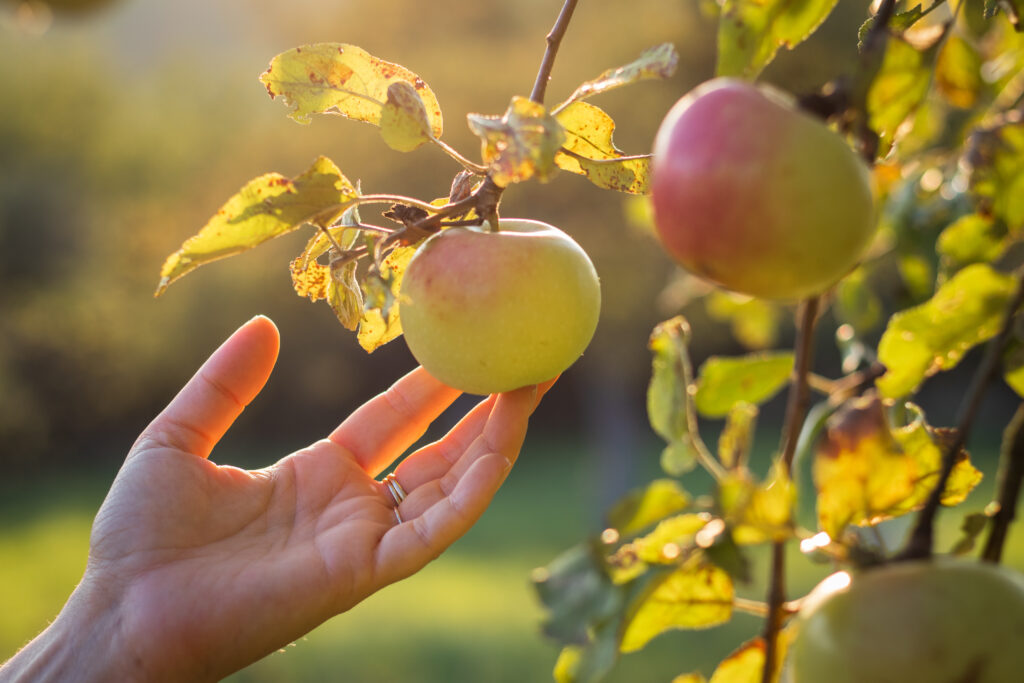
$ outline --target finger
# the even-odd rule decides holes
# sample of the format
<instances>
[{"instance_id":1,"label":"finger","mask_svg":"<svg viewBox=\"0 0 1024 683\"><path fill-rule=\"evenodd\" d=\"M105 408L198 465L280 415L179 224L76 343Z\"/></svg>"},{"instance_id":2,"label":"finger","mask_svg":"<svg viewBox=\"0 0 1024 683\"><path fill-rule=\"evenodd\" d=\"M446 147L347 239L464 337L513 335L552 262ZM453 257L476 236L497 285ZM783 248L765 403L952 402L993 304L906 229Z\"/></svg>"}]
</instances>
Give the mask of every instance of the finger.
<instances>
[{"instance_id":1,"label":"finger","mask_svg":"<svg viewBox=\"0 0 1024 683\"><path fill-rule=\"evenodd\" d=\"M280 344L279 333L273 322L264 316L257 316L240 327L214 352L169 404L144 431L137 444L148 442L174 448L205 458L245 407L251 402L264 386L275 364Z\"/></svg>"},{"instance_id":2,"label":"finger","mask_svg":"<svg viewBox=\"0 0 1024 683\"><path fill-rule=\"evenodd\" d=\"M370 476L376 476L424 434L429 425L462 393L435 380L421 367L406 375L388 389L359 408L329 435L329 439L348 451Z\"/></svg>"},{"instance_id":3,"label":"finger","mask_svg":"<svg viewBox=\"0 0 1024 683\"><path fill-rule=\"evenodd\" d=\"M442 439L419 450L400 463L395 472L400 484L408 491L444 476L458 459L482 433L489 419L498 395L493 395L478 404ZM543 396L557 380L553 379L538 386L531 410L535 409ZM525 388L517 391L529 391Z\"/></svg>"},{"instance_id":4,"label":"finger","mask_svg":"<svg viewBox=\"0 0 1024 683\"><path fill-rule=\"evenodd\" d=\"M487 507L511 467L511 462L501 453L490 453L476 459L452 492L415 518L406 520L386 532L377 548L375 560L375 572L379 584L383 586L406 577L419 570L465 533L479 518Z\"/></svg>"}]
</instances>

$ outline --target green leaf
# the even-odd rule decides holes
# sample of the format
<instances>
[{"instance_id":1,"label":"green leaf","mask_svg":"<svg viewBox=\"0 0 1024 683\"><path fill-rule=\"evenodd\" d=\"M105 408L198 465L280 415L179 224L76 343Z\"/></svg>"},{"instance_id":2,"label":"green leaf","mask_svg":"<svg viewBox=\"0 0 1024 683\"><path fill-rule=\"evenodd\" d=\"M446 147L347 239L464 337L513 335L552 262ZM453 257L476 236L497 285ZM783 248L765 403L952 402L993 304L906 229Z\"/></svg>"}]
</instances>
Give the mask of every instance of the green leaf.
<instances>
[{"instance_id":1,"label":"green leaf","mask_svg":"<svg viewBox=\"0 0 1024 683\"><path fill-rule=\"evenodd\" d=\"M717 76L737 76L752 80L772 61L780 47L792 49L811 35L829 15L838 0L723 0L719 23L717 70Z\"/></svg>"},{"instance_id":2,"label":"green leaf","mask_svg":"<svg viewBox=\"0 0 1024 683\"><path fill-rule=\"evenodd\" d=\"M364 310L359 326L357 337L360 344L367 352L372 352L381 346L401 335L402 331L399 314L399 306L386 304L396 301L399 295L402 279L405 269L415 253L417 247L411 246L394 248L385 259L380 274L381 280L387 287L384 306L370 307Z\"/></svg>"},{"instance_id":3,"label":"green leaf","mask_svg":"<svg viewBox=\"0 0 1024 683\"><path fill-rule=\"evenodd\" d=\"M627 616L620 649L625 653L637 651L645 646L651 639L670 629L704 629L726 622L731 618L734 593L733 581L725 571L696 557L677 569L652 582L645 592L633 603Z\"/></svg>"},{"instance_id":4,"label":"green leaf","mask_svg":"<svg viewBox=\"0 0 1024 683\"><path fill-rule=\"evenodd\" d=\"M540 602L548 612L543 625L544 634L562 643L582 644L587 642L589 630L592 624L606 619L617 613L622 605L622 593L612 582L604 568L603 562L596 548L588 543L566 550L545 567L537 569L531 574L531 580Z\"/></svg>"},{"instance_id":5,"label":"green leaf","mask_svg":"<svg viewBox=\"0 0 1024 683\"><path fill-rule=\"evenodd\" d=\"M586 177L597 186L632 194L646 194L649 190L649 156L623 158L624 154L616 148L612 140L615 124L611 117L600 108L584 102L575 102L557 114L556 118L565 130L566 137L563 149L554 158L559 168Z\"/></svg>"},{"instance_id":6,"label":"green leaf","mask_svg":"<svg viewBox=\"0 0 1024 683\"><path fill-rule=\"evenodd\" d=\"M887 25L888 30L892 33L902 33L908 29L925 16L944 4L946 0L935 0L927 9L923 9L923 5L919 4L905 11L895 13L890 19ZM875 20L873 16L863 22L858 31L858 49L863 51L864 41Z\"/></svg>"},{"instance_id":7,"label":"green leaf","mask_svg":"<svg viewBox=\"0 0 1024 683\"><path fill-rule=\"evenodd\" d=\"M506 113L500 117L471 114L467 116L470 130L482 140L482 158L489 169L493 181L503 187L535 177L542 181L549 180L556 170L555 156L566 140L566 134L560 123L541 105L523 97L515 96Z\"/></svg>"},{"instance_id":8,"label":"green leaf","mask_svg":"<svg viewBox=\"0 0 1024 683\"><path fill-rule=\"evenodd\" d=\"M746 348L753 350L770 348L776 344L781 320L781 311L780 306L764 299L755 298L715 288L704 299L706 310L713 319L728 323L735 339Z\"/></svg>"},{"instance_id":9,"label":"green leaf","mask_svg":"<svg viewBox=\"0 0 1024 683\"><path fill-rule=\"evenodd\" d=\"M961 536L951 548L949 554L957 556L965 555L973 551L977 542L981 535L987 527L991 517L985 512L965 514L961 522L960 528Z\"/></svg>"},{"instance_id":10,"label":"green leaf","mask_svg":"<svg viewBox=\"0 0 1024 683\"><path fill-rule=\"evenodd\" d=\"M553 112L557 114L573 103L607 91L643 80L652 79L668 79L674 74L678 63L678 53L670 42L646 49L636 60L626 65L605 71L596 78L581 84L566 101L555 107Z\"/></svg>"},{"instance_id":11,"label":"green leaf","mask_svg":"<svg viewBox=\"0 0 1024 683\"><path fill-rule=\"evenodd\" d=\"M702 365L697 382L696 405L698 412L709 417L725 417L735 403L742 401L754 404L763 403L772 397L788 383L793 371L794 356L792 352L754 353L743 357L710 357Z\"/></svg>"},{"instance_id":12,"label":"green leaf","mask_svg":"<svg viewBox=\"0 0 1024 683\"><path fill-rule=\"evenodd\" d=\"M838 283L835 292L835 313L840 322L851 325L857 332L862 333L871 332L882 320L883 313L882 304L878 296L871 287L864 267L858 267Z\"/></svg>"},{"instance_id":13,"label":"green leaf","mask_svg":"<svg viewBox=\"0 0 1024 683\"><path fill-rule=\"evenodd\" d=\"M783 541L792 537L792 513L796 500L797 490L783 463L777 457L765 482L755 482L747 470L735 471L719 482L717 499L724 518L731 528L734 541L740 545L756 544L771 541Z\"/></svg>"},{"instance_id":14,"label":"green leaf","mask_svg":"<svg viewBox=\"0 0 1024 683\"><path fill-rule=\"evenodd\" d=\"M895 398L912 394L925 378L955 366L970 349L994 336L999 330L1014 284L1012 276L1001 274L985 264L973 264L960 271L942 286L929 301L893 315L879 343L878 358L888 370L876 383L883 396Z\"/></svg>"},{"instance_id":15,"label":"green leaf","mask_svg":"<svg viewBox=\"0 0 1024 683\"><path fill-rule=\"evenodd\" d=\"M443 123L439 104L434 94L419 76L404 67L376 58L357 46L340 43L321 43L292 49L274 57L268 70L259 77L273 99L280 96L291 111L289 116L298 123L309 124L312 114L330 113L379 126L390 86L399 81L412 86L424 104L432 135L437 139L442 135Z\"/></svg>"},{"instance_id":16,"label":"green leaf","mask_svg":"<svg viewBox=\"0 0 1024 683\"><path fill-rule=\"evenodd\" d=\"M652 364L652 376L647 395L647 411L652 429L667 442L668 446L662 454L662 465L669 475L677 476L694 468L696 449L691 431L692 398L688 388L692 382L692 372L687 345L690 333L689 323L683 317L679 316L657 325L649 338L649 347L653 353Z\"/></svg>"},{"instance_id":17,"label":"green leaf","mask_svg":"<svg viewBox=\"0 0 1024 683\"><path fill-rule=\"evenodd\" d=\"M433 136L430 123L424 103L413 85L403 81L391 83L387 91L387 99L380 115L380 129L382 137L387 145L399 152L409 152L432 140Z\"/></svg>"},{"instance_id":18,"label":"green leaf","mask_svg":"<svg viewBox=\"0 0 1024 683\"><path fill-rule=\"evenodd\" d=\"M744 401L740 401L733 404L729 410L724 428L720 436L718 446L719 459L726 468L733 469L740 469L745 468L753 445L754 429L757 416L759 412L757 406Z\"/></svg>"},{"instance_id":19,"label":"green leaf","mask_svg":"<svg viewBox=\"0 0 1024 683\"><path fill-rule=\"evenodd\" d=\"M1024 114L1018 111L1009 113L998 124L976 130L971 137L968 151L964 159L970 169L969 187L981 214L993 216L1005 222L1011 234L1018 237L1024 229Z\"/></svg>"},{"instance_id":20,"label":"green leaf","mask_svg":"<svg viewBox=\"0 0 1024 683\"><path fill-rule=\"evenodd\" d=\"M161 270L161 278L156 295L163 293L169 284L201 265L246 251L268 240L290 232L309 222L319 221L326 215L330 220L344 208L345 204L358 196L356 189L329 159L320 156L307 171L291 180L273 172L253 179L225 203L198 233L184 242L179 250L167 258Z\"/></svg>"},{"instance_id":21,"label":"green leaf","mask_svg":"<svg viewBox=\"0 0 1024 683\"><path fill-rule=\"evenodd\" d=\"M893 36L889 38L880 69L870 86L867 98L867 107L870 126L880 137L879 156L885 156L892 147L903 124L917 109L926 97L931 81L932 50L920 51L901 39Z\"/></svg>"},{"instance_id":22,"label":"green leaf","mask_svg":"<svg viewBox=\"0 0 1024 683\"><path fill-rule=\"evenodd\" d=\"M990 218L975 213L962 216L945 228L939 236L936 245L936 250L942 260L944 269L949 272L954 272L969 264L992 262L1000 257L1007 245L1005 228Z\"/></svg>"},{"instance_id":23,"label":"green leaf","mask_svg":"<svg viewBox=\"0 0 1024 683\"><path fill-rule=\"evenodd\" d=\"M614 505L608 513L608 524L624 536L631 535L670 515L683 510L690 504L690 498L677 481L670 479L656 479L643 489L632 492Z\"/></svg>"},{"instance_id":24,"label":"green leaf","mask_svg":"<svg viewBox=\"0 0 1024 683\"><path fill-rule=\"evenodd\" d=\"M688 551L694 549L695 536L713 519L706 513L687 513L664 519L648 534L623 547L626 553L630 553L643 562L649 564L674 564Z\"/></svg>"}]
</instances>

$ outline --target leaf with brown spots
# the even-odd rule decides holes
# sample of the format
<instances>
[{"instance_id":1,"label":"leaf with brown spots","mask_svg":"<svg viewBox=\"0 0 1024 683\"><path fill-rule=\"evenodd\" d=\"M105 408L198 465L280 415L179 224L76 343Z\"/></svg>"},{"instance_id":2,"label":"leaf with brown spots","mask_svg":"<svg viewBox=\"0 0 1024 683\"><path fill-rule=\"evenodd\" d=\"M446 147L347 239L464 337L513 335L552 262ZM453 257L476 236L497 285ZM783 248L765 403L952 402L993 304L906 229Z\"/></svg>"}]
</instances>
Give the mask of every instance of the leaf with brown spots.
<instances>
[{"instance_id":1,"label":"leaf with brown spots","mask_svg":"<svg viewBox=\"0 0 1024 683\"><path fill-rule=\"evenodd\" d=\"M421 78L404 67L376 58L357 46L340 43L322 43L296 48L277 55L260 79L273 99L280 96L291 109L290 117L301 124L309 123L312 114L332 113L380 126L390 87L399 81L409 84L422 103L431 134L438 139L443 129L441 109L435 95Z\"/></svg>"},{"instance_id":2,"label":"leaf with brown spots","mask_svg":"<svg viewBox=\"0 0 1024 683\"><path fill-rule=\"evenodd\" d=\"M581 84L567 100L552 110L556 115L574 103L594 95L643 80L652 79L668 79L674 74L678 63L678 54L672 43L665 43L647 49L635 60L628 64L605 71L596 78Z\"/></svg>"},{"instance_id":3,"label":"leaf with brown spots","mask_svg":"<svg viewBox=\"0 0 1024 683\"><path fill-rule=\"evenodd\" d=\"M584 176L597 186L632 194L647 194L649 184L649 155L627 157L614 144L612 138L616 123L608 114L596 106L583 102L574 102L557 114L556 118L566 131L566 140L561 152L554 159L560 169Z\"/></svg>"},{"instance_id":4,"label":"leaf with brown spots","mask_svg":"<svg viewBox=\"0 0 1024 683\"><path fill-rule=\"evenodd\" d=\"M307 222L328 223L345 208L346 204L358 196L357 190L329 159L320 156L307 171L292 180L273 172L252 180L224 204L198 233L184 242L180 249L168 257L161 270L161 279L156 293L157 297L174 281L201 265L246 251L266 241L297 229Z\"/></svg>"},{"instance_id":5,"label":"leaf with brown spots","mask_svg":"<svg viewBox=\"0 0 1024 683\"><path fill-rule=\"evenodd\" d=\"M566 133L560 124L542 105L525 98L515 96L505 114L499 117L476 114L468 114L469 129L482 140L482 158L487 165L493 181L503 187L535 177L542 181L548 180L556 172L555 155L566 140Z\"/></svg>"}]
</instances>

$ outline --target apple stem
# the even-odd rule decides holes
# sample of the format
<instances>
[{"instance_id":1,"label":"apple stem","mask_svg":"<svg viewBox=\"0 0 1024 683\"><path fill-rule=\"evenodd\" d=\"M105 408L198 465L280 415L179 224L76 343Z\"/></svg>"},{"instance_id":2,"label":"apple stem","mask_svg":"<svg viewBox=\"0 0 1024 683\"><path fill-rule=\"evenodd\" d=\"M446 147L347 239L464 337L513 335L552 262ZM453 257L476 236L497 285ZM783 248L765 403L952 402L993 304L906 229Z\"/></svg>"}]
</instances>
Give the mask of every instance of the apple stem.
<instances>
[{"instance_id":1,"label":"apple stem","mask_svg":"<svg viewBox=\"0 0 1024 683\"><path fill-rule=\"evenodd\" d=\"M793 462L799 435L807 412L810 398L810 386L809 379L813 356L814 332L820 305L820 297L815 296L802 301L797 313L797 333L794 377L789 391L784 430L780 447L781 455L787 474L791 475ZM771 683L778 668L778 636L786 616L785 558L786 542L773 542L766 619L763 638L765 645L765 659L762 674L762 683Z\"/></svg>"},{"instance_id":2,"label":"apple stem","mask_svg":"<svg viewBox=\"0 0 1024 683\"><path fill-rule=\"evenodd\" d=\"M987 386L995 374L1005 347L1011 335L1016 314L1024 300L1024 268L1017 272L1018 283L1017 289L1008 305L1000 331L988 344L986 354L973 378L960 410L955 436L943 452L942 465L939 478L926 503L918 514L910 538L904 551L894 559L899 560L916 560L929 558L932 554L934 539L934 524L948 481L979 410Z\"/></svg>"},{"instance_id":3,"label":"apple stem","mask_svg":"<svg viewBox=\"0 0 1024 683\"><path fill-rule=\"evenodd\" d=\"M993 517L988 537L982 555L982 560L998 564L1001 560L1003 548L1010 526L1014 519L1024 476L1024 404L1021 404L1005 431L1001 451L998 481L998 493L995 503L997 509Z\"/></svg>"}]
</instances>

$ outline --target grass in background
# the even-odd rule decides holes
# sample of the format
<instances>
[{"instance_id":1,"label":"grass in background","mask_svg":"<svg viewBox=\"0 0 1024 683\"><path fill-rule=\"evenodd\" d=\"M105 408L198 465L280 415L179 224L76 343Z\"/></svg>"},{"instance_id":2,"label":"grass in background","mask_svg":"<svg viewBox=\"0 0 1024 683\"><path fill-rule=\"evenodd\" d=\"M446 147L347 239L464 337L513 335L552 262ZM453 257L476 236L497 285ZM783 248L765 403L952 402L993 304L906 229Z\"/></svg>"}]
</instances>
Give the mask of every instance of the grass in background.
<instances>
[{"instance_id":1,"label":"grass in background","mask_svg":"<svg viewBox=\"0 0 1024 683\"><path fill-rule=\"evenodd\" d=\"M304 638L229 678L236 683L343 680L371 683L400 680L429 683L549 681L558 649L538 634L542 614L528 581L529 573L595 529L599 504L590 494L595 488L592 461L572 447L529 443L511 477L479 524L448 552L417 575L377 593L347 613L329 621ZM109 479L90 483L53 481L6 495L0 511L0 605L0 659L8 657L52 619L84 569L90 523L109 483ZM707 673L736 645L759 630L761 621L740 614L727 626L705 631L674 631L657 638L644 651L624 657L609 682L668 681L677 674L699 669ZM793 558L789 585L794 596L805 590L829 569ZM1006 564L1024 569L1024 539L1019 531L1010 538ZM952 542L960 514L943 514L939 548L945 550ZM995 478L993 474L961 509L974 512L987 502ZM889 522L884 534L895 545L903 538L908 519ZM760 596L764 563L756 559L756 582L742 593ZM636 468L639 482L657 474L653 454L650 462ZM987 472L992 473L994 463L982 461Z\"/></svg>"}]
</instances>

